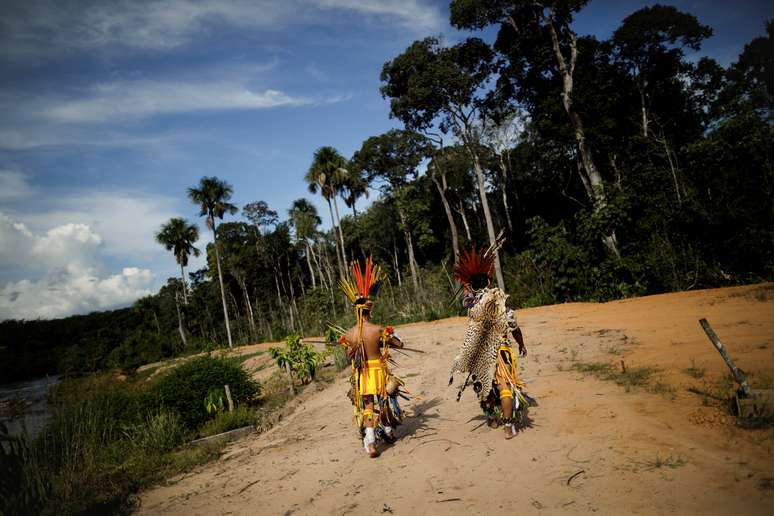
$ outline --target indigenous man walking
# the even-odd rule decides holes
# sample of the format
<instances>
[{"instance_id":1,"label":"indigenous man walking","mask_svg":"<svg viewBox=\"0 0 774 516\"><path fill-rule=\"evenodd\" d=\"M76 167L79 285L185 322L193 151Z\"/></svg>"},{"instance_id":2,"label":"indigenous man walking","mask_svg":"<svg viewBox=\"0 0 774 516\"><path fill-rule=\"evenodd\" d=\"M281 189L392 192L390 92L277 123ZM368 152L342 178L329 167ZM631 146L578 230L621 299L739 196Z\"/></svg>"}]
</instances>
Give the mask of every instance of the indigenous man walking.
<instances>
[{"instance_id":1,"label":"indigenous man walking","mask_svg":"<svg viewBox=\"0 0 774 516\"><path fill-rule=\"evenodd\" d=\"M353 370L351 396L354 407L354 418L363 438L364 448L371 458L379 457L379 452L376 447L376 432L387 442L392 444L395 440L393 427L400 423L402 416L396 397L402 394L399 389L403 382L391 374L389 367L390 357L390 348L402 348L403 344L395 335L392 327L384 328L370 321L375 299L383 279L381 270L369 257L362 268L360 262L351 262L351 278L340 279L340 287L353 304L357 319L356 325L347 331L339 340L340 344L346 346Z\"/></svg>"},{"instance_id":2,"label":"indigenous man walking","mask_svg":"<svg viewBox=\"0 0 774 516\"><path fill-rule=\"evenodd\" d=\"M502 422L507 440L515 436L514 411L518 422L524 418L529 404L534 401L523 391L525 385L518 377L517 364L508 337L509 333L517 343L520 356L527 356L527 350L513 310L506 307L505 302L507 295L498 288L490 288L495 253L499 245L494 245L482 254L475 248L463 251L454 269L454 275L464 289L463 306L468 309L469 318L466 336L459 354L455 358L451 371L468 372L490 427L495 428ZM467 383L467 379L458 392L458 401Z\"/></svg>"}]
</instances>

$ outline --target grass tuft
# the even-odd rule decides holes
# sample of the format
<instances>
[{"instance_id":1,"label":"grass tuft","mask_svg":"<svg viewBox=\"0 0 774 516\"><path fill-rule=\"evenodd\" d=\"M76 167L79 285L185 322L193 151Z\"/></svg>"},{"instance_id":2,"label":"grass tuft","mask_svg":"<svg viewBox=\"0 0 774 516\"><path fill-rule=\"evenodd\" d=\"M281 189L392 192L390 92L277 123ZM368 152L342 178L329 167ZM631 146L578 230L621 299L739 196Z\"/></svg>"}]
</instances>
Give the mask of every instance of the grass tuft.
<instances>
[{"instance_id":1,"label":"grass tuft","mask_svg":"<svg viewBox=\"0 0 774 516\"><path fill-rule=\"evenodd\" d=\"M633 388L647 385L651 376L659 370L653 367L629 367L624 371L616 369L610 363L596 362L589 363L577 362L572 365L572 369L585 374L589 374L603 380L613 381L624 388L628 392Z\"/></svg>"}]
</instances>

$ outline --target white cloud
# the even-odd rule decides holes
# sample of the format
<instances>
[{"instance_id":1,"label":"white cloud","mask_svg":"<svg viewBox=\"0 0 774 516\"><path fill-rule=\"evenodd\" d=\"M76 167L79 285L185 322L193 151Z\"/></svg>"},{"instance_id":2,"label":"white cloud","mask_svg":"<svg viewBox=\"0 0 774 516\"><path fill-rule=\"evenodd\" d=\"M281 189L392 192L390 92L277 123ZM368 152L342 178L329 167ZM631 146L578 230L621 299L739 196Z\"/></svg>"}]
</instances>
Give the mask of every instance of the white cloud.
<instances>
[{"instance_id":1,"label":"white cloud","mask_svg":"<svg viewBox=\"0 0 774 516\"><path fill-rule=\"evenodd\" d=\"M349 13L388 21L416 31L438 32L444 21L438 8L425 1L413 0L227 0L204 2L193 0L108 1L102 0L84 0L78 3L55 0L11 0L4 3L0 27L0 55L11 57L49 56L60 52L118 47L146 50L165 50L187 43L199 35L206 34L219 25L269 30L279 30L292 24L307 23L324 23L332 11Z\"/></svg>"},{"instance_id":2,"label":"white cloud","mask_svg":"<svg viewBox=\"0 0 774 516\"><path fill-rule=\"evenodd\" d=\"M119 191L80 190L61 194L50 193L41 204L45 209L38 208L34 212L14 214L15 218L21 220L34 232L48 232L48 228L55 226L63 227L70 224L85 225L92 229L102 241L102 254L146 262L158 258L163 249L155 240L155 234L161 225L172 217L180 215L179 210L193 211L193 206L180 199L169 196L138 191Z\"/></svg>"},{"instance_id":3,"label":"white cloud","mask_svg":"<svg viewBox=\"0 0 774 516\"><path fill-rule=\"evenodd\" d=\"M28 319L65 317L69 315L113 308L128 304L143 296L150 295L154 277L151 270L127 267L119 274L101 277L92 269L65 268L52 271L40 280L24 280L9 283L0 289L0 320L9 319Z\"/></svg>"},{"instance_id":4,"label":"white cloud","mask_svg":"<svg viewBox=\"0 0 774 516\"><path fill-rule=\"evenodd\" d=\"M297 106L312 103L310 99L292 96L277 90L269 89L261 91L254 91L242 85L225 83L195 83L152 81L142 81L115 82L96 85L81 98L53 103L40 114L59 122L98 122L105 121L118 117L140 118L155 115L204 111L227 110L264 109L285 106Z\"/></svg>"},{"instance_id":5,"label":"white cloud","mask_svg":"<svg viewBox=\"0 0 774 516\"><path fill-rule=\"evenodd\" d=\"M4 277L15 278L0 288L0 320L10 318L51 318L126 305L140 297L151 294L155 286L155 276L148 268L124 267L119 275L108 271L106 256L106 242L94 228L87 224L71 222L54 226L38 235L26 225L0 212L0 271ZM145 238L153 242L153 233L147 221L143 223L148 214L141 211L136 218L147 231ZM120 227L122 223L115 222L105 225L110 228ZM130 253L128 260L137 262L136 256ZM118 234L115 239L120 240L123 235ZM159 246L158 255L164 251ZM127 224L131 224L133 219L128 219ZM58 219L55 215L48 220ZM170 270L173 262L170 257ZM120 215L127 216L119 210ZM132 205L124 203L124 207Z\"/></svg>"},{"instance_id":6,"label":"white cloud","mask_svg":"<svg viewBox=\"0 0 774 516\"><path fill-rule=\"evenodd\" d=\"M12 170L0 170L0 201L8 201L26 197L31 194L32 190L25 175L20 172Z\"/></svg>"}]
</instances>

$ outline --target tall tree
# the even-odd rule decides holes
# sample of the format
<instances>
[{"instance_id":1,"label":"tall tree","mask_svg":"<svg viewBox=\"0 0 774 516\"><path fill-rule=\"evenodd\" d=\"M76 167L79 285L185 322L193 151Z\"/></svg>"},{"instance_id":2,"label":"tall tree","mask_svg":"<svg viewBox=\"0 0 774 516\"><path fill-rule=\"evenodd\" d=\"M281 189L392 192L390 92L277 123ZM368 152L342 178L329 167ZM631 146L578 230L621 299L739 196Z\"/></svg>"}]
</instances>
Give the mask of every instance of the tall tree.
<instances>
[{"instance_id":1,"label":"tall tree","mask_svg":"<svg viewBox=\"0 0 774 516\"><path fill-rule=\"evenodd\" d=\"M490 243L495 243L495 230L487 198L485 180L476 128L483 100L483 89L492 75L494 54L489 46L478 38L470 38L460 44L447 48L441 47L437 38L427 38L415 42L399 56L384 65L381 76L383 84L381 88L382 95L391 99L391 116L398 118L411 130L419 131L426 130L437 122L442 132L453 131L462 142L471 157L476 175ZM495 269L498 285L505 287L498 252L495 258Z\"/></svg>"},{"instance_id":2,"label":"tall tree","mask_svg":"<svg viewBox=\"0 0 774 516\"><path fill-rule=\"evenodd\" d=\"M680 11L674 7L656 4L639 10L626 17L619 28L614 33L611 40L617 60L634 79L640 99L641 125L643 137L647 137L649 133L649 110L652 99L652 91L657 89L665 81L677 81L679 73L687 71L688 65L683 61L685 48L698 52L702 41L712 35L712 29L699 23L695 16Z\"/></svg>"},{"instance_id":3,"label":"tall tree","mask_svg":"<svg viewBox=\"0 0 774 516\"><path fill-rule=\"evenodd\" d=\"M337 258L339 262L339 272L343 277L345 264L348 263L343 236L340 225L338 208L336 199L340 188L348 175L346 159L334 148L329 146L324 146L317 149L314 154L312 163L305 177L310 192L315 194L319 191L328 204L334 232L338 232ZM335 209L336 218L331 207L331 200Z\"/></svg>"},{"instance_id":4,"label":"tall tree","mask_svg":"<svg viewBox=\"0 0 774 516\"><path fill-rule=\"evenodd\" d=\"M198 239L198 229L196 225L188 223L184 218L173 218L161 226L160 230L156 235L157 242L164 246L167 250L172 251L178 264L180 265L184 304L188 305L187 290L187 283L185 277L185 268L188 264L189 256L193 254L197 258L200 254L200 250L193 245Z\"/></svg>"},{"instance_id":5,"label":"tall tree","mask_svg":"<svg viewBox=\"0 0 774 516\"><path fill-rule=\"evenodd\" d=\"M312 242L317 231L317 227L321 222L316 209L307 199L301 198L294 200L288 212L290 218L290 222L295 231L296 239L304 244L306 257L311 279L312 279L313 288L316 287L316 277L312 262L314 255ZM319 273L321 284L325 281L321 271Z\"/></svg>"},{"instance_id":6,"label":"tall tree","mask_svg":"<svg viewBox=\"0 0 774 516\"><path fill-rule=\"evenodd\" d=\"M243 214L254 226L259 236L263 234L266 227L277 224L278 220L278 215L277 211L271 209L265 201L256 201L243 206Z\"/></svg>"},{"instance_id":7,"label":"tall tree","mask_svg":"<svg viewBox=\"0 0 774 516\"><path fill-rule=\"evenodd\" d=\"M214 177L204 176L197 187L189 187L188 192L189 199L200 207L200 216L205 216L207 225L212 230L220 288L229 347L233 347L229 318L217 239L216 219L223 219L226 214L235 214L239 209L229 202L234 189L226 182Z\"/></svg>"},{"instance_id":8,"label":"tall tree","mask_svg":"<svg viewBox=\"0 0 774 516\"><path fill-rule=\"evenodd\" d=\"M607 208L608 200L601 173L595 161L593 150L587 138L584 122L574 100L574 77L578 54L578 39L571 27L573 15L587 4L589 0L549 0L545 1L525 0L495 0L488 2L479 2L472 0L453 0L450 7L452 25L461 29L480 29L493 24L501 24L495 48L508 58L499 69L498 93L508 96L512 94L520 101L536 103L536 98L529 99L530 82L543 82L547 80L560 83L561 102L571 124L579 158L577 169L587 194L597 212ZM620 257L615 231L611 231L602 237L606 248L615 256Z\"/></svg>"},{"instance_id":9,"label":"tall tree","mask_svg":"<svg viewBox=\"0 0 774 516\"><path fill-rule=\"evenodd\" d=\"M764 116L771 120L774 116L774 20L768 20L766 24L766 35L755 38L745 46L737 61L730 66L727 74L728 82L724 92L726 103L725 110L735 113L752 109L762 111Z\"/></svg>"},{"instance_id":10,"label":"tall tree","mask_svg":"<svg viewBox=\"0 0 774 516\"><path fill-rule=\"evenodd\" d=\"M355 169L363 173L369 182L380 182L380 190L386 195L391 196L407 185L410 180L417 177L417 167L430 153L429 143L426 138L415 132L395 129L381 135L368 138L354 155L352 161ZM414 287L418 289L418 273L411 232L411 227L405 211L399 202L397 205L409 257L409 261Z\"/></svg>"},{"instance_id":11,"label":"tall tree","mask_svg":"<svg viewBox=\"0 0 774 516\"><path fill-rule=\"evenodd\" d=\"M428 174L438 190L446 215L450 228L454 258L455 264L459 255L459 239L458 232L449 200L449 185L448 176L449 148L440 148L435 151L427 168Z\"/></svg>"}]
</instances>

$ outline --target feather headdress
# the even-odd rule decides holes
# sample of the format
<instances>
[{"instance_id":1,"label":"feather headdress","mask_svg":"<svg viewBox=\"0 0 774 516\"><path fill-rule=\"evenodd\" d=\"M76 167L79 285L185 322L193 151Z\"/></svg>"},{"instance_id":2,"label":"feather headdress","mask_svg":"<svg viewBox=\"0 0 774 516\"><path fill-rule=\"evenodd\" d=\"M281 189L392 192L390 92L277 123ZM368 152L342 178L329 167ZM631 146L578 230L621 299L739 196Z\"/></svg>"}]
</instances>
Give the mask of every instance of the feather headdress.
<instances>
[{"instance_id":1,"label":"feather headdress","mask_svg":"<svg viewBox=\"0 0 774 516\"><path fill-rule=\"evenodd\" d=\"M373 263L372 257L368 257L365 261L364 268L359 261L352 261L350 267L350 278L340 278L339 285L341 289L351 302L355 305L364 304L369 301L372 301L378 293L384 276L381 267Z\"/></svg>"},{"instance_id":2,"label":"feather headdress","mask_svg":"<svg viewBox=\"0 0 774 516\"><path fill-rule=\"evenodd\" d=\"M474 246L463 251L454 267L453 272L455 279L465 286L476 285L474 286L482 285L481 289L488 283L491 278L497 254L497 252L504 242L503 232L501 231L494 243L483 252Z\"/></svg>"}]
</instances>

